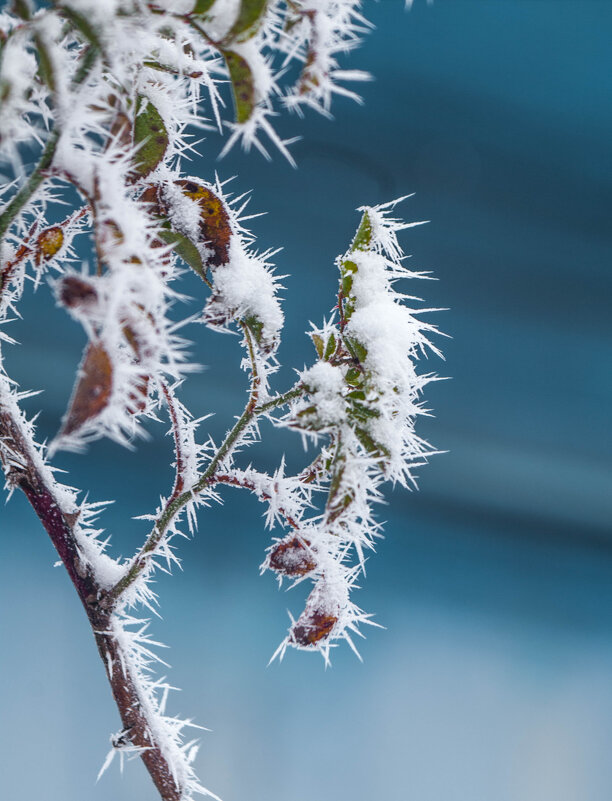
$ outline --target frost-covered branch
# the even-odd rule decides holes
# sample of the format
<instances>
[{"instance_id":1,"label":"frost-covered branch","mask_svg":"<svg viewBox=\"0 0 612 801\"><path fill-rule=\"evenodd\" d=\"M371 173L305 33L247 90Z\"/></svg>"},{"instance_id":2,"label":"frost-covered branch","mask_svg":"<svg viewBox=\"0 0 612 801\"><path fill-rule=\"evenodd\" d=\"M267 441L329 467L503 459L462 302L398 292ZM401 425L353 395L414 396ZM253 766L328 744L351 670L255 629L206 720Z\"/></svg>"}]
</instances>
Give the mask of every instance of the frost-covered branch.
<instances>
[{"instance_id":1,"label":"frost-covered branch","mask_svg":"<svg viewBox=\"0 0 612 801\"><path fill-rule=\"evenodd\" d=\"M157 704L141 675L149 660L146 638L125 630L125 620L118 614L103 607L100 602L117 566L104 552L104 545L98 538L99 531L89 528L96 512L95 506L77 505L74 491L57 483L41 449L34 445L32 426L21 413L16 402L19 398L7 384L6 379L0 379L0 460L5 472L7 488L12 492L16 487L23 491L47 532L65 566L87 614L121 717L126 740L132 749L140 753L163 800L181 801L187 788L202 791L191 768L191 760L168 735L163 726L177 730L176 721L169 727L156 708Z\"/></svg>"},{"instance_id":2,"label":"frost-covered branch","mask_svg":"<svg viewBox=\"0 0 612 801\"><path fill-rule=\"evenodd\" d=\"M248 489L266 506L266 526L279 529L261 564L281 581L312 582L309 596L276 653L282 655L288 647L317 652L328 662L331 649L344 639L354 650L353 636L372 619L353 602L353 591L380 530L373 511L386 483L415 484L414 470L434 451L414 432L423 388L434 376L418 372L418 358L429 350L439 353L429 340L436 328L420 321L412 299L395 289L396 280L425 277L404 269L397 234L409 226L392 217L394 204L366 208L352 245L338 261L339 289L332 317L309 332L317 358L287 390L273 388L283 321L273 250L258 251L247 227L246 196L233 197L217 174L208 180L182 172L186 158L195 151L192 128L227 131L223 154L237 142L268 155L266 139L292 163L288 145L272 127L278 105L301 112L308 107L327 115L334 94L358 98L345 84L367 78L364 72L342 69L341 58L354 50L369 27L356 0L112 0L64 0L36 10L30 0L18 0L0 19L0 346L16 346L6 326L19 315L26 287L49 286L56 303L82 327L87 339L63 420L49 447L37 444L34 427L20 408L25 397L6 373L0 349L0 457L9 493L21 488L46 529L85 608L122 722L102 770L115 756L140 755L164 801L185 801L207 793L192 768L197 746L183 735L189 723L165 714L169 685L155 677L157 643L149 636L146 610L155 610L154 573L179 563L175 538L195 533L201 509L221 499L226 487ZM141 548L128 559L114 559L96 521L105 505L82 500L79 492L58 482L51 461L57 450L81 451L101 436L132 449L167 408L174 453L173 486L146 518L151 528ZM239 335L249 384L247 403L219 445L201 431L208 409L195 416L179 400L180 388L195 368L183 332L194 322ZM270 424L298 432L312 452L296 475L288 475L284 459L270 475L242 462L242 454ZM200 277L202 313L181 320L181 279L188 270ZM67 217L60 207L74 205Z\"/></svg>"}]
</instances>

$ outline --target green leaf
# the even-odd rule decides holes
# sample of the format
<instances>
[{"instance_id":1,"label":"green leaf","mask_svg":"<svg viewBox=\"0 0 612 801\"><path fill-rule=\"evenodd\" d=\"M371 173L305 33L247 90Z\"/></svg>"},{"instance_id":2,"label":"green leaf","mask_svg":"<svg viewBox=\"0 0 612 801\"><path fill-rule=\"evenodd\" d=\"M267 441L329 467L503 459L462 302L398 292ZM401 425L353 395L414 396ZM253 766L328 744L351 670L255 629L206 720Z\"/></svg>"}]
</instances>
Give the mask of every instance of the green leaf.
<instances>
[{"instance_id":1,"label":"green leaf","mask_svg":"<svg viewBox=\"0 0 612 801\"><path fill-rule=\"evenodd\" d=\"M322 360L324 352L324 342L321 336L317 334L311 334L311 338L313 342L318 355Z\"/></svg>"},{"instance_id":2,"label":"green leaf","mask_svg":"<svg viewBox=\"0 0 612 801\"><path fill-rule=\"evenodd\" d=\"M161 230L158 235L165 243L171 245L174 251L206 282L206 272L200 254L196 246L185 236L172 230Z\"/></svg>"},{"instance_id":3,"label":"green leaf","mask_svg":"<svg viewBox=\"0 0 612 801\"><path fill-rule=\"evenodd\" d=\"M345 379L346 383L352 386L356 386L361 384L363 380L363 374L359 369L355 367L350 367L346 374Z\"/></svg>"},{"instance_id":4,"label":"green leaf","mask_svg":"<svg viewBox=\"0 0 612 801\"><path fill-rule=\"evenodd\" d=\"M341 276L340 283L341 292L344 297L343 306L343 313L345 321L348 321L354 311L355 304L355 300L352 294L353 284L353 276L357 273L358 269L357 265L349 259L340 262L340 272Z\"/></svg>"},{"instance_id":5,"label":"green leaf","mask_svg":"<svg viewBox=\"0 0 612 801\"><path fill-rule=\"evenodd\" d=\"M341 271L342 275L350 275L356 273L358 269L357 265L352 261L347 259L341 263Z\"/></svg>"},{"instance_id":6,"label":"green leaf","mask_svg":"<svg viewBox=\"0 0 612 801\"><path fill-rule=\"evenodd\" d=\"M356 357L361 364L365 362L367 355L367 349L356 339L352 337L345 337L345 341L352 355Z\"/></svg>"},{"instance_id":7,"label":"green leaf","mask_svg":"<svg viewBox=\"0 0 612 801\"><path fill-rule=\"evenodd\" d=\"M389 452L387 448L374 440L369 433L362 428L356 427L353 431L366 451L377 458L389 457Z\"/></svg>"},{"instance_id":8,"label":"green leaf","mask_svg":"<svg viewBox=\"0 0 612 801\"><path fill-rule=\"evenodd\" d=\"M355 302L351 300L347 300L344 305L344 318L347 322L351 317L355 310Z\"/></svg>"},{"instance_id":9,"label":"green leaf","mask_svg":"<svg viewBox=\"0 0 612 801\"><path fill-rule=\"evenodd\" d=\"M347 258L339 263L340 275L340 287L341 293L344 299L342 309L345 322L349 320L355 309L355 299L352 293L354 276L358 271L358 266L352 259ZM349 254L359 251L367 251L371 248L373 235L372 223L369 215L366 211L362 217L361 221L350 247ZM355 354L362 362L367 352L362 346L358 346L364 353L363 359L358 353ZM357 351L357 346L353 349Z\"/></svg>"},{"instance_id":10,"label":"green leaf","mask_svg":"<svg viewBox=\"0 0 612 801\"><path fill-rule=\"evenodd\" d=\"M255 108L255 91L253 75L247 61L241 55L226 49L223 53L228 68L234 96L236 122L243 124L249 120Z\"/></svg>"},{"instance_id":11,"label":"green leaf","mask_svg":"<svg viewBox=\"0 0 612 801\"><path fill-rule=\"evenodd\" d=\"M31 19L32 9L31 11L30 3L25 0L13 0L13 9L14 13L22 19L27 21L27 20Z\"/></svg>"},{"instance_id":12,"label":"green leaf","mask_svg":"<svg viewBox=\"0 0 612 801\"><path fill-rule=\"evenodd\" d=\"M328 361L335 352L336 348L336 339L334 335L335 334L331 334L327 344L323 358Z\"/></svg>"},{"instance_id":13,"label":"green leaf","mask_svg":"<svg viewBox=\"0 0 612 801\"><path fill-rule=\"evenodd\" d=\"M196 15L200 15L204 14L211 8L215 1L216 0L196 0L193 8L190 14Z\"/></svg>"},{"instance_id":14,"label":"green leaf","mask_svg":"<svg viewBox=\"0 0 612 801\"><path fill-rule=\"evenodd\" d=\"M345 466L345 459L341 457L340 462L331 479L329 488L327 505L332 506L340 488L344 474Z\"/></svg>"},{"instance_id":15,"label":"green leaf","mask_svg":"<svg viewBox=\"0 0 612 801\"><path fill-rule=\"evenodd\" d=\"M137 113L134 124L134 142L139 148L135 156L135 169L140 176L145 177L156 168L163 158L169 142L168 134L161 116L151 101L140 94L137 98Z\"/></svg>"},{"instance_id":16,"label":"green leaf","mask_svg":"<svg viewBox=\"0 0 612 801\"><path fill-rule=\"evenodd\" d=\"M227 35L225 40L232 41L238 38L238 41L245 41L256 33L258 25L266 9L267 0L241 0L240 9L236 21Z\"/></svg>"},{"instance_id":17,"label":"green leaf","mask_svg":"<svg viewBox=\"0 0 612 801\"><path fill-rule=\"evenodd\" d=\"M336 456L334 465L335 469L331 478L326 506L326 514L327 522L331 523L337 519L351 504L354 500L354 491L351 489L346 490L343 486L343 480L345 472L346 462L346 457L341 452Z\"/></svg>"},{"instance_id":18,"label":"green leaf","mask_svg":"<svg viewBox=\"0 0 612 801\"><path fill-rule=\"evenodd\" d=\"M350 406L350 415L362 422L368 423L372 419L380 418L380 411L374 407L370 407L356 401L357 400L352 400Z\"/></svg>"},{"instance_id":19,"label":"green leaf","mask_svg":"<svg viewBox=\"0 0 612 801\"><path fill-rule=\"evenodd\" d=\"M341 280L341 287L344 297L350 296L353 285L353 279L352 275L344 275Z\"/></svg>"},{"instance_id":20,"label":"green leaf","mask_svg":"<svg viewBox=\"0 0 612 801\"><path fill-rule=\"evenodd\" d=\"M274 342L266 339L264 323L254 315L251 315L243 319L243 323L250 331L259 349L266 353L271 351L274 346Z\"/></svg>"},{"instance_id":21,"label":"green leaf","mask_svg":"<svg viewBox=\"0 0 612 801\"><path fill-rule=\"evenodd\" d=\"M364 251L370 249L373 234L371 221L367 212L365 212L363 216L358 229L351 245L351 251L359 250Z\"/></svg>"}]
</instances>

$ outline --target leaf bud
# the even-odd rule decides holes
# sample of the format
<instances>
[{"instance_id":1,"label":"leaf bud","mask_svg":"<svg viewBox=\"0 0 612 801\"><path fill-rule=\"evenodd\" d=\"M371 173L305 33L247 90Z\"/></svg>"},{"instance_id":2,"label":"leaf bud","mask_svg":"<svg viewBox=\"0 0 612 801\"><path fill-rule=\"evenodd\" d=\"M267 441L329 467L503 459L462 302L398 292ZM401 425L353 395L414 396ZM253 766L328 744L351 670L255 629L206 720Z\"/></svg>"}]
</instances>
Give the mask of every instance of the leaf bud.
<instances>
[{"instance_id":1,"label":"leaf bud","mask_svg":"<svg viewBox=\"0 0 612 801\"><path fill-rule=\"evenodd\" d=\"M303 576L315 569L316 563L312 552L309 547L311 543L307 540L295 536L278 543L270 553L268 561L269 567L276 572L284 575L293 577L298 576Z\"/></svg>"},{"instance_id":2,"label":"leaf bud","mask_svg":"<svg viewBox=\"0 0 612 801\"><path fill-rule=\"evenodd\" d=\"M36 248L35 261L37 267L44 261L48 261L54 257L60 250L64 242L64 233L61 226L53 226L42 231L38 236L36 240Z\"/></svg>"},{"instance_id":3,"label":"leaf bud","mask_svg":"<svg viewBox=\"0 0 612 801\"><path fill-rule=\"evenodd\" d=\"M308 605L291 630L291 641L296 645L300 647L305 647L314 646L323 640L328 639L338 621L338 617L322 608L309 608Z\"/></svg>"}]
</instances>

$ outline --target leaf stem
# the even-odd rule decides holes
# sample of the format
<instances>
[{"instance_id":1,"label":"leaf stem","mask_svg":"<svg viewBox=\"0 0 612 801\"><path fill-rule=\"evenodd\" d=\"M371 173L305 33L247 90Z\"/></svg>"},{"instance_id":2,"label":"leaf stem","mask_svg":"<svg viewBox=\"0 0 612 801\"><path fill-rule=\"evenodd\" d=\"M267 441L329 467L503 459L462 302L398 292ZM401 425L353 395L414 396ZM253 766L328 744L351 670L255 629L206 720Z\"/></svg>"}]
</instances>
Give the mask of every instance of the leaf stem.
<instances>
[{"instance_id":1,"label":"leaf stem","mask_svg":"<svg viewBox=\"0 0 612 801\"><path fill-rule=\"evenodd\" d=\"M0 216L0 241L4 238L10 226L15 218L35 193L45 177L44 171L51 165L59 139L59 132L56 128L50 133L37 165L21 188L9 203Z\"/></svg>"},{"instance_id":2,"label":"leaf stem","mask_svg":"<svg viewBox=\"0 0 612 801\"><path fill-rule=\"evenodd\" d=\"M173 492L141 549L133 559L125 574L106 594L101 603L106 607L113 606L128 588L133 585L149 563L149 559L162 541L173 518L198 494L215 483L215 474L219 465L233 449L242 433L252 420L261 414L286 403L304 390L300 387L294 388L286 393L259 406L257 404L261 379L258 372L254 343L248 326L241 322L252 367L252 379L249 399L242 414L228 434L197 482L190 488L179 494Z\"/></svg>"},{"instance_id":3,"label":"leaf stem","mask_svg":"<svg viewBox=\"0 0 612 801\"><path fill-rule=\"evenodd\" d=\"M304 393L304 387L300 384L287 392L267 401L259 406L257 406L255 410L256 414L262 414L286 404L291 400L299 396Z\"/></svg>"},{"instance_id":4,"label":"leaf stem","mask_svg":"<svg viewBox=\"0 0 612 801\"><path fill-rule=\"evenodd\" d=\"M147 566L149 562L149 558L155 551L165 535L168 527L172 520L188 502L207 487L219 464L232 449L241 433L255 415L249 401L241 416L229 433L197 483L187 490L172 498L167 502L156 523L138 554L134 558L128 570L115 586L108 591L101 602L106 607L112 607L126 590L133 584Z\"/></svg>"}]
</instances>

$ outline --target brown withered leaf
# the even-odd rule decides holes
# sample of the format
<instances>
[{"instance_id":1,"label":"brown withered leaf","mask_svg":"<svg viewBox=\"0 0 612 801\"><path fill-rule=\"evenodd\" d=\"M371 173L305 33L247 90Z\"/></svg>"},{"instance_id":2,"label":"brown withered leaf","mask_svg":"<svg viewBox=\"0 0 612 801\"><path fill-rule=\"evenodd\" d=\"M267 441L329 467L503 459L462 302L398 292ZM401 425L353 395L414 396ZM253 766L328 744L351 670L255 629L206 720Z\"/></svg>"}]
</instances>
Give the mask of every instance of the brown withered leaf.
<instances>
[{"instance_id":1,"label":"brown withered leaf","mask_svg":"<svg viewBox=\"0 0 612 801\"><path fill-rule=\"evenodd\" d=\"M200 218L200 226L205 244L214 252L207 260L207 266L219 266L228 262L229 258L229 247L232 233L229 214L223 201L208 188L193 181L182 179L175 182L183 191L186 196L197 201L201 209Z\"/></svg>"},{"instance_id":2,"label":"brown withered leaf","mask_svg":"<svg viewBox=\"0 0 612 801\"><path fill-rule=\"evenodd\" d=\"M269 563L271 569L284 575L291 576L303 576L312 571L316 566L316 562L308 548L310 544L308 540L301 540L299 537L295 536L281 542L270 552Z\"/></svg>"},{"instance_id":3,"label":"brown withered leaf","mask_svg":"<svg viewBox=\"0 0 612 801\"><path fill-rule=\"evenodd\" d=\"M97 292L91 283L76 276L67 276L62 279L59 294L59 298L62 304L68 308L82 307L96 302L97 298Z\"/></svg>"},{"instance_id":4,"label":"brown withered leaf","mask_svg":"<svg viewBox=\"0 0 612 801\"><path fill-rule=\"evenodd\" d=\"M134 387L134 390L129 393L128 398L129 403L128 408L129 413L133 414L142 413L145 409L149 391L150 377L144 373L138 376L138 380ZM126 323L123 327L122 330L126 340L132 349L137 362L141 361L141 347L137 335L132 326Z\"/></svg>"},{"instance_id":5,"label":"brown withered leaf","mask_svg":"<svg viewBox=\"0 0 612 801\"><path fill-rule=\"evenodd\" d=\"M150 206L152 215L161 216L164 212L160 196L159 187L156 185L151 183L146 185L145 189L139 197L139 201Z\"/></svg>"},{"instance_id":6,"label":"brown withered leaf","mask_svg":"<svg viewBox=\"0 0 612 801\"><path fill-rule=\"evenodd\" d=\"M294 626L291 632L291 640L299 646L306 647L313 645L329 637L338 619L335 615L330 614L322 609L310 609L307 607L302 614Z\"/></svg>"},{"instance_id":7,"label":"brown withered leaf","mask_svg":"<svg viewBox=\"0 0 612 801\"><path fill-rule=\"evenodd\" d=\"M99 415L108 404L112 392L113 370L111 360L103 346L99 343L90 343L87 348L80 369L68 412L60 435L68 435L77 431L89 420Z\"/></svg>"}]
</instances>

